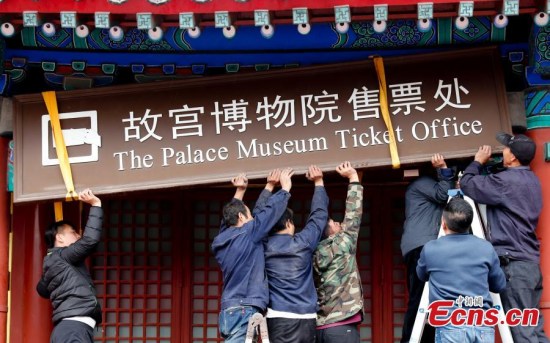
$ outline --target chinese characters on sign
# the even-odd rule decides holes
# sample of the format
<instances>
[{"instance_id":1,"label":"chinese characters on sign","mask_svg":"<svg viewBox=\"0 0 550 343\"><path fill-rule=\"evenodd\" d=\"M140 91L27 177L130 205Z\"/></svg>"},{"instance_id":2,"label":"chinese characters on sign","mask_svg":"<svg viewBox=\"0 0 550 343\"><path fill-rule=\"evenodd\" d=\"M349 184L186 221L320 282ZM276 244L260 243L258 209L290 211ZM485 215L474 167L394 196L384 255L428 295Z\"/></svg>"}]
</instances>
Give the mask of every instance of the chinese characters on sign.
<instances>
[{"instance_id":1,"label":"chinese characters on sign","mask_svg":"<svg viewBox=\"0 0 550 343\"><path fill-rule=\"evenodd\" d=\"M234 100L230 103L224 104L214 103L215 110L209 114L214 116L216 121L215 134L221 134L224 128L233 131L244 132L253 121L265 121L265 129L278 128L282 125L288 127L296 125L295 99L282 100L280 95L276 95L271 103L267 97L256 104L256 110L250 116L247 110L252 107L245 99ZM341 117L338 113L338 94L329 94L325 91L320 95L301 95L300 125L304 126L321 124L325 121L334 122L341 122ZM167 124L172 126L172 139L187 136L203 136L203 126L199 120L205 113L204 107L190 107L184 103L183 108L169 109L168 118L174 118L172 122ZM422 82L389 85L394 102L389 105L394 116L398 114L409 115L415 110L423 112L426 101L422 100ZM150 138L160 140L164 138L155 133L159 119L163 117L163 113L151 114L151 109L147 109L141 117L136 117L135 112L130 112L128 118L123 118L122 122L127 124L124 134L125 140L135 139L142 142ZM354 121L372 118L379 119L380 113L379 90L369 90L364 86L360 89L355 88L347 100L353 107ZM458 78L454 78L451 84L447 84L440 80L437 91L433 98L441 100L441 105L434 109L437 113L447 106L459 109L469 109L471 104L462 102L461 93L468 94L468 90L458 83Z\"/></svg>"},{"instance_id":2,"label":"chinese characters on sign","mask_svg":"<svg viewBox=\"0 0 550 343\"><path fill-rule=\"evenodd\" d=\"M168 125L171 129L171 135L165 139L186 141L186 137L193 136L202 137L214 134L221 135L226 130L245 133L249 127L259 125L265 131L296 126L321 125L341 122L342 116L339 111L340 94L329 94L325 89L319 94L299 95L300 104L296 106L295 99L285 99L280 95L266 97L254 104L244 99L233 99L228 103L213 102L213 111L207 113L204 106L194 107L185 104L180 108L169 109L167 117L164 113L152 113L149 107L140 116L131 110L127 118L121 120L124 125L124 142L134 140L141 143L149 139L164 140L163 136L157 132L158 125ZM329 150L327 138L318 136L307 139L274 142L270 144L262 144L255 138L248 141L236 140L236 158L240 159ZM482 131L481 121L461 122L455 116L432 120L431 124L420 120L412 125L412 136L419 141L432 138L478 134ZM392 101L389 105L394 116L401 115L407 116L426 111L426 102L423 98L422 89L422 81L389 85ZM362 86L345 95L353 110L353 121L359 128L373 120L380 120L380 111L379 90ZM218 149L210 148L205 151L194 149L189 144L184 151L176 151L170 147L161 148L162 166L167 167L173 159L175 164L202 163L228 159L231 148L224 146ZM427 94L437 100L437 108L428 109L439 113L447 107L466 111L472 105L467 102L468 89L460 84L458 76L449 81L439 79L436 94ZM369 126L367 131L361 132L354 128L334 131L340 149L389 143L389 135L383 130L375 130L373 126ZM148 168L153 167L155 159L153 155L145 155L141 163L135 163L136 150L113 153L119 166L118 170ZM214 117L215 126L205 128L201 121L208 115ZM402 128L398 124L395 130L397 142L403 142Z\"/></svg>"}]
</instances>

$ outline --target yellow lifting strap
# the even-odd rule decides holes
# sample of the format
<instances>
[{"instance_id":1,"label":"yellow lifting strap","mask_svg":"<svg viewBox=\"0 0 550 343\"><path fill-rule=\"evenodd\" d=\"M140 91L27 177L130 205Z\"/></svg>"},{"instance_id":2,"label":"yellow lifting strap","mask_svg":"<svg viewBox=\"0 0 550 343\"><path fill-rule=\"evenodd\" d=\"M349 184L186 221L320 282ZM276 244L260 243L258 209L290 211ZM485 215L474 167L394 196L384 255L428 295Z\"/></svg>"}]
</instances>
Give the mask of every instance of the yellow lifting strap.
<instances>
[{"instance_id":1,"label":"yellow lifting strap","mask_svg":"<svg viewBox=\"0 0 550 343\"><path fill-rule=\"evenodd\" d=\"M52 128L54 140L56 145L56 151L60 168L67 191L66 200L69 201L78 198L78 196L74 188L72 174L67 151L62 132L59 117L56 95L55 91L42 92L42 95L48 111Z\"/></svg>"},{"instance_id":2,"label":"yellow lifting strap","mask_svg":"<svg viewBox=\"0 0 550 343\"><path fill-rule=\"evenodd\" d=\"M397 147L397 143L395 138L395 134L391 120L389 110L384 66L382 57L374 57L374 63L377 74L379 86L380 104L383 119L387 128L389 135L389 140L390 154L392 162L392 167L396 169L400 168L400 162Z\"/></svg>"},{"instance_id":3,"label":"yellow lifting strap","mask_svg":"<svg viewBox=\"0 0 550 343\"><path fill-rule=\"evenodd\" d=\"M54 202L54 207L55 221L57 222L63 220L63 205L61 201L58 201Z\"/></svg>"}]
</instances>

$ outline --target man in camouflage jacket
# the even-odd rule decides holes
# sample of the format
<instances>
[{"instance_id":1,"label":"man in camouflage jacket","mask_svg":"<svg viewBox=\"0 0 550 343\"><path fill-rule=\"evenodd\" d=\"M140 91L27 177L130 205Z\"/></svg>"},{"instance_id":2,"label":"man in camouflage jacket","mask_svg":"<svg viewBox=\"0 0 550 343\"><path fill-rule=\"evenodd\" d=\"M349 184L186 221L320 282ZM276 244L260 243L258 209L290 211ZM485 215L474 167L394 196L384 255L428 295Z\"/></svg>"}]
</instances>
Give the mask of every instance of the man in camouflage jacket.
<instances>
[{"instance_id":1,"label":"man in camouflage jacket","mask_svg":"<svg viewBox=\"0 0 550 343\"><path fill-rule=\"evenodd\" d=\"M360 338L358 328L363 318L363 299L362 286L356 260L356 249L362 214L363 204L363 188L359 181L358 174L348 161L337 166L336 171L342 176L348 178L350 182L348 188L344 221L339 223L329 219L324 234L324 239L320 242L314 255L314 274L318 297L319 308L317 314L317 343L338 343L359 342Z\"/></svg>"}]
</instances>

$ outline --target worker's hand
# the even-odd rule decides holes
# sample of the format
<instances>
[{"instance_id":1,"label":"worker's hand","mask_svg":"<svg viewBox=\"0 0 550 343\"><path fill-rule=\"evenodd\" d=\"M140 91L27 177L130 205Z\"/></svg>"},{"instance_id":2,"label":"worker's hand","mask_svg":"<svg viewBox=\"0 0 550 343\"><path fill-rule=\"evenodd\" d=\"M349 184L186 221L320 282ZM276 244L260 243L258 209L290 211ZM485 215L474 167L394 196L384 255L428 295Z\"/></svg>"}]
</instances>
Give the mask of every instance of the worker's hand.
<instances>
[{"instance_id":1,"label":"worker's hand","mask_svg":"<svg viewBox=\"0 0 550 343\"><path fill-rule=\"evenodd\" d=\"M292 177L294 173L294 171L290 168L286 168L282 170L280 178L280 182L282 189L287 190L285 191L289 192L292 186L291 176Z\"/></svg>"},{"instance_id":2,"label":"worker's hand","mask_svg":"<svg viewBox=\"0 0 550 343\"><path fill-rule=\"evenodd\" d=\"M267 179L267 183L265 188L270 191L274 191L273 190L280 182L281 170L279 169L274 169L268 174Z\"/></svg>"},{"instance_id":3,"label":"worker's hand","mask_svg":"<svg viewBox=\"0 0 550 343\"><path fill-rule=\"evenodd\" d=\"M248 184L248 180L245 173L242 173L238 175L231 180L232 184L239 190L246 190Z\"/></svg>"},{"instance_id":4,"label":"worker's hand","mask_svg":"<svg viewBox=\"0 0 550 343\"><path fill-rule=\"evenodd\" d=\"M484 164L488 161L491 156L492 153L491 146L487 145L482 145L479 149L474 158L474 160L478 162L483 165Z\"/></svg>"},{"instance_id":5,"label":"worker's hand","mask_svg":"<svg viewBox=\"0 0 550 343\"><path fill-rule=\"evenodd\" d=\"M93 206L101 207L101 201L98 197L94 195L91 189L86 189L78 193L78 197L81 201L89 204Z\"/></svg>"},{"instance_id":6,"label":"worker's hand","mask_svg":"<svg viewBox=\"0 0 550 343\"><path fill-rule=\"evenodd\" d=\"M446 162L441 154L434 154L431 159L432 165L435 168L447 168Z\"/></svg>"},{"instance_id":7,"label":"worker's hand","mask_svg":"<svg viewBox=\"0 0 550 343\"><path fill-rule=\"evenodd\" d=\"M358 182L359 180L357 172L351 165L350 161L345 161L336 167L336 171L342 176L348 178L350 182Z\"/></svg>"},{"instance_id":8,"label":"worker's hand","mask_svg":"<svg viewBox=\"0 0 550 343\"><path fill-rule=\"evenodd\" d=\"M323 180L323 174L320 168L315 165L311 165L305 175L307 179L314 182L315 186L322 186L324 185Z\"/></svg>"}]
</instances>

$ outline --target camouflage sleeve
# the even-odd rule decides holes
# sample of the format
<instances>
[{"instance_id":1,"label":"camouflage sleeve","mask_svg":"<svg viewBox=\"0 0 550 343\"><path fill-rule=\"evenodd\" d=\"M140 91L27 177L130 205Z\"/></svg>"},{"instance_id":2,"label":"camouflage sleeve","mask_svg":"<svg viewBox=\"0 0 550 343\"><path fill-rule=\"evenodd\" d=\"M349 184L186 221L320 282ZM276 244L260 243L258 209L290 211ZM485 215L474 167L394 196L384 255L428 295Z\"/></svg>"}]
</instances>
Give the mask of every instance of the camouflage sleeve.
<instances>
[{"instance_id":1,"label":"camouflage sleeve","mask_svg":"<svg viewBox=\"0 0 550 343\"><path fill-rule=\"evenodd\" d=\"M363 186L358 183L349 183L346 201L346 205L345 216L342 225L344 229L348 234L352 234L357 237L360 227L362 217L363 207Z\"/></svg>"}]
</instances>

